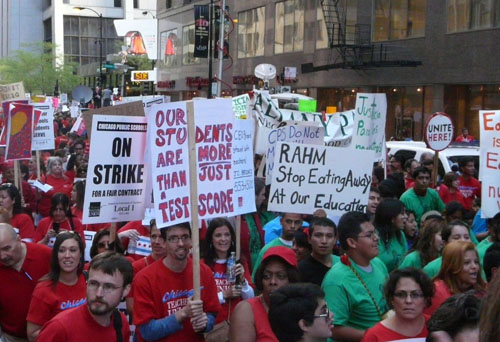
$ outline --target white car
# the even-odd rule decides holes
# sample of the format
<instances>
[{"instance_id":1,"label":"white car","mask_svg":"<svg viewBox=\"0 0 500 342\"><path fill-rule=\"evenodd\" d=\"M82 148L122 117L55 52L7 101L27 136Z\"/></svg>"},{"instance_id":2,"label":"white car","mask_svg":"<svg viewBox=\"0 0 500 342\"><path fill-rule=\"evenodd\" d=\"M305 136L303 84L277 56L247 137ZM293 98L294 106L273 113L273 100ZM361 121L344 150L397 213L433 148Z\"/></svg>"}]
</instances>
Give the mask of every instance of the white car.
<instances>
[{"instance_id":1,"label":"white car","mask_svg":"<svg viewBox=\"0 0 500 342\"><path fill-rule=\"evenodd\" d=\"M452 171L452 166L454 165L458 166L460 160L465 157L471 157L473 158L477 173L479 169L479 146L475 145L470 145L459 143L453 143L446 149L439 152L438 173L441 179L445 173ZM388 156L394 155L397 151L403 151L405 158L415 159L419 161L422 154L426 152L430 153L434 156L434 151L428 148L424 141L388 141L386 143Z\"/></svg>"}]
</instances>

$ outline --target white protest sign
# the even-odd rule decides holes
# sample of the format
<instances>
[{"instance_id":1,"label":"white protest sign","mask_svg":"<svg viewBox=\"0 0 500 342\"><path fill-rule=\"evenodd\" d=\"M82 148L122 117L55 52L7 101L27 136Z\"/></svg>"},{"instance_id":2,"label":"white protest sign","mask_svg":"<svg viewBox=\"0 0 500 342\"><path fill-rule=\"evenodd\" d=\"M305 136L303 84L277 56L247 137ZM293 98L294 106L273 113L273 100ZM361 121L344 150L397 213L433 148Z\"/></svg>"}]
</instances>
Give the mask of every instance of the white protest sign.
<instances>
[{"instance_id":1,"label":"white protest sign","mask_svg":"<svg viewBox=\"0 0 500 342\"><path fill-rule=\"evenodd\" d=\"M248 94L242 94L244 95L237 96L232 98L232 104L234 113L236 118L239 119L246 119L248 116L250 102L250 98Z\"/></svg>"},{"instance_id":2,"label":"white protest sign","mask_svg":"<svg viewBox=\"0 0 500 342\"><path fill-rule=\"evenodd\" d=\"M72 103L70 107L70 116L73 118L78 118L80 114L79 103L75 101L72 101Z\"/></svg>"},{"instance_id":3,"label":"white protest sign","mask_svg":"<svg viewBox=\"0 0 500 342\"><path fill-rule=\"evenodd\" d=\"M123 97L121 101L117 101L116 100L115 105L123 104L138 101L142 101L145 109L146 115L147 113L149 108L150 108L155 104L159 104L166 103L170 102L170 96L158 95L149 95L147 96L135 96Z\"/></svg>"},{"instance_id":4,"label":"white protest sign","mask_svg":"<svg viewBox=\"0 0 500 342\"><path fill-rule=\"evenodd\" d=\"M479 111L480 135L480 155L481 185L481 214L482 218L493 218L500 210L500 111Z\"/></svg>"},{"instance_id":5,"label":"white protest sign","mask_svg":"<svg viewBox=\"0 0 500 342\"><path fill-rule=\"evenodd\" d=\"M251 106L253 114L258 123L259 127L265 127L269 129L273 129L278 128L282 121L302 121L315 122L321 125L324 129L324 139L325 145L338 147L345 146L349 146L352 138L354 122L354 110L332 114L327 116L324 122L322 113L306 113L294 110L280 109L278 106L277 101L273 100L267 91L256 90L254 100ZM256 147L255 153L259 154L263 154L266 152Z\"/></svg>"},{"instance_id":6,"label":"white protest sign","mask_svg":"<svg viewBox=\"0 0 500 342\"><path fill-rule=\"evenodd\" d=\"M358 93L357 95L354 119L354 130L352 140L352 147L358 150L373 150L375 153L375 161L385 160L385 155L382 153L385 140L385 130L387 106L386 94L380 94Z\"/></svg>"},{"instance_id":7,"label":"white protest sign","mask_svg":"<svg viewBox=\"0 0 500 342\"><path fill-rule=\"evenodd\" d=\"M198 209L200 218L208 219L223 216L231 216L234 211L234 183L232 165L232 147L234 139L234 116L231 99L217 99L215 100L201 100L193 101L194 105L196 129L196 140L198 183Z\"/></svg>"},{"instance_id":8,"label":"white protest sign","mask_svg":"<svg viewBox=\"0 0 500 342\"><path fill-rule=\"evenodd\" d=\"M454 131L454 127L450 117L445 113L434 113L428 120L425 126L425 133L424 138L429 148L435 151L441 151L446 149L453 140Z\"/></svg>"},{"instance_id":9,"label":"white protest sign","mask_svg":"<svg viewBox=\"0 0 500 342\"><path fill-rule=\"evenodd\" d=\"M147 121L145 117L93 115L92 124L92 138L90 148L90 156L86 184L83 217L83 223L88 224L139 220L143 218L145 198L145 181L148 170L144 160L144 151L146 140Z\"/></svg>"},{"instance_id":10,"label":"white protest sign","mask_svg":"<svg viewBox=\"0 0 500 342\"><path fill-rule=\"evenodd\" d=\"M340 216L347 212L354 211L364 212L367 205L371 181L374 152L369 150L356 150L341 148L290 143L279 143L276 148L275 163L275 168L273 173L268 206L268 211L291 212L305 214L312 214L318 209L323 209L329 215Z\"/></svg>"},{"instance_id":11,"label":"white protest sign","mask_svg":"<svg viewBox=\"0 0 500 342\"><path fill-rule=\"evenodd\" d=\"M69 103L68 102L68 97L66 93L61 93L60 98L60 103L65 104Z\"/></svg>"},{"instance_id":12,"label":"white protest sign","mask_svg":"<svg viewBox=\"0 0 500 342\"><path fill-rule=\"evenodd\" d=\"M85 241L85 251L84 260L87 262L91 261L90 252L90 251L96 232L92 231L84 231Z\"/></svg>"},{"instance_id":13,"label":"white protest sign","mask_svg":"<svg viewBox=\"0 0 500 342\"><path fill-rule=\"evenodd\" d=\"M235 119L234 136L232 153L233 163L234 187L234 211L233 215L239 215L254 212L256 211L255 204L255 194L254 173L253 160L254 156L253 151L253 138L254 124L253 120L248 120Z\"/></svg>"},{"instance_id":14,"label":"white protest sign","mask_svg":"<svg viewBox=\"0 0 500 342\"><path fill-rule=\"evenodd\" d=\"M266 185L271 184L271 177L274 167L275 151L277 143L282 142L293 142L303 144L323 145L324 136L324 129L318 125L312 122L284 121L279 128L268 131L268 135L263 139L257 139L260 141L264 141L267 145L267 150L265 155L266 167L264 175L266 179Z\"/></svg>"},{"instance_id":15,"label":"white protest sign","mask_svg":"<svg viewBox=\"0 0 500 342\"><path fill-rule=\"evenodd\" d=\"M47 150L51 150L55 148L54 129L54 109L51 105L47 104L32 103L32 104L36 110L40 110L42 114L33 132L32 147L32 151Z\"/></svg>"}]
</instances>

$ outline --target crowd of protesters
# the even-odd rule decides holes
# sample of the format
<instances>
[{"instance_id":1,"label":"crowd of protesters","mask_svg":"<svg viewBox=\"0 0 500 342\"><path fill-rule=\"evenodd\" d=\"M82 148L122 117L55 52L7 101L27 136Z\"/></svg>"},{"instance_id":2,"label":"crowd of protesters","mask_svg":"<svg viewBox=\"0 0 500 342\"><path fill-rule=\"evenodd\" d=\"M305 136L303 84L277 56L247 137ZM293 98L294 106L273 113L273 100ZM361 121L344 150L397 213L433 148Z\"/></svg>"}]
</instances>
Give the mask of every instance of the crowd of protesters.
<instances>
[{"instance_id":1,"label":"crowd of protesters","mask_svg":"<svg viewBox=\"0 0 500 342\"><path fill-rule=\"evenodd\" d=\"M255 178L256 212L241 216L241 258L232 266L237 240L234 218L219 218L202 222L200 231L202 260L200 268L201 299L194 299L191 227L187 222L159 230L153 220L146 225L141 221L121 222L116 229L109 223L83 225L82 218L89 150L88 139L69 132L72 123L68 116L57 114L55 122L55 149L22 164L18 182L11 162L2 162L2 183L0 187L0 311L1 341L207 341L277 342L312 341L391 341L415 339L422 341L496 341L499 335L500 301L500 213L487 220L481 218L480 183L475 177L474 161L464 157L459 164L459 170L445 175L441 183L435 184L431 181L432 166L427 155L420 161L397 155L388 157L388 177L380 165L374 166L368 205L365 212L349 212L340 217L329 217L322 209L308 215L292 212L274 213L267 210L267 189L264 180ZM132 247L140 237L150 238L152 251L149 256L137 255ZM84 231L96 231L90 250L90 263L84 261L85 241ZM36 190L30 183L36 179L52 187L48 192Z\"/></svg>"}]
</instances>

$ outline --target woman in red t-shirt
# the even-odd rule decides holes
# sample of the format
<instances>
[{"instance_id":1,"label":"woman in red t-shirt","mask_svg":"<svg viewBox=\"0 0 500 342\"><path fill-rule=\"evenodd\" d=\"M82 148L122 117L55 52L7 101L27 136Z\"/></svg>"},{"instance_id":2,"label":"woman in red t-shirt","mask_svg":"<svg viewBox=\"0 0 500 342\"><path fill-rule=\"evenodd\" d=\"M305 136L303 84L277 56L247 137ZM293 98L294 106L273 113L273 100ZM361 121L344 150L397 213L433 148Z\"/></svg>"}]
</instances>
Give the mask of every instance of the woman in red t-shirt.
<instances>
[{"instance_id":1,"label":"woman in red t-shirt","mask_svg":"<svg viewBox=\"0 0 500 342\"><path fill-rule=\"evenodd\" d=\"M216 319L216 323L226 320L237 304L243 299L254 298L254 291L250 273L245 261L236 263L234 272L237 280L232 282L227 279L227 263L228 259L235 250L235 241L236 239L233 227L227 219L221 218L217 218L210 221L202 248L202 256L204 261L212 270L217 287L219 300L221 307Z\"/></svg>"},{"instance_id":2,"label":"woman in red t-shirt","mask_svg":"<svg viewBox=\"0 0 500 342\"><path fill-rule=\"evenodd\" d=\"M31 217L27 214L26 214L21 206L21 198L18 189L13 185L9 183L0 184L0 205L9 212L11 217L10 224L19 231L19 236L26 241L32 242L35 232L33 221Z\"/></svg>"},{"instance_id":3,"label":"woman in red t-shirt","mask_svg":"<svg viewBox=\"0 0 500 342\"><path fill-rule=\"evenodd\" d=\"M74 231L79 234L83 241L85 241L83 230L83 226L81 222L78 218L72 216L69 206L69 199L67 195L63 193L59 193L52 196L51 203L50 216L42 219L39 223L35 232L34 242L45 244L52 248L54 239L53 238L62 230Z\"/></svg>"},{"instance_id":4,"label":"woman in red t-shirt","mask_svg":"<svg viewBox=\"0 0 500 342\"><path fill-rule=\"evenodd\" d=\"M434 279L435 293L432 299L432 305L424 311L426 314L431 315L436 311L445 300L455 294L462 293L471 290L475 290L479 296L484 295L486 284L482 277L481 271L481 267L477 250L472 242L464 241L453 241L446 244L442 256L442 263L440 271Z\"/></svg>"},{"instance_id":5,"label":"woman in red t-shirt","mask_svg":"<svg viewBox=\"0 0 500 342\"><path fill-rule=\"evenodd\" d=\"M432 281L423 271L413 268L395 269L391 274L385 286L384 291L387 303L393 310L395 314L383 320L365 332L362 342L376 342L389 341L408 340L414 338L424 338L428 335L426 324L428 317L424 317L423 310L430 305L433 294L433 285Z\"/></svg>"},{"instance_id":6,"label":"woman in red t-shirt","mask_svg":"<svg viewBox=\"0 0 500 342\"><path fill-rule=\"evenodd\" d=\"M38 207L38 211L41 216L46 217L50 215L50 209L51 199L54 194L59 193L65 193L69 197L71 193L72 187L72 181L64 175L63 164L62 159L58 157L49 157L47 163L47 174L41 178L41 181L46 184L50 185L54 188L47 192L41 192L41 197L39 201Z\"/></svg>"},{"instance_id":7,"label":"woman in red t-shirt","mask_svg":"<svg viewBox=\"0 0 500 342\"><path fill-rule=\"evenodd\" d=\"M459 184L458 175L453 172L449 172L444 175L443 182L439 187L438 192L443 202L446 204L453 201L458 202L465 208L466 205L462 194L458 188Z\"/></svg>"},{"instance_id":8,"label":"woman in red t-shirt","mask_svg":"<svg viewBox=\"0 0 500 342\"><path fill-rule=\"evenodd\" d=\"M79 306L86 303L86 282L82 273L84 264L84 245L82 240L79 235L71 231L64 231L57 235L52 252L50 272L40 280L33 292L32 298L27 317L27 333L30 341L35 341L43 325L59 313L65 310Z\"/></svg>"}]
</instances>

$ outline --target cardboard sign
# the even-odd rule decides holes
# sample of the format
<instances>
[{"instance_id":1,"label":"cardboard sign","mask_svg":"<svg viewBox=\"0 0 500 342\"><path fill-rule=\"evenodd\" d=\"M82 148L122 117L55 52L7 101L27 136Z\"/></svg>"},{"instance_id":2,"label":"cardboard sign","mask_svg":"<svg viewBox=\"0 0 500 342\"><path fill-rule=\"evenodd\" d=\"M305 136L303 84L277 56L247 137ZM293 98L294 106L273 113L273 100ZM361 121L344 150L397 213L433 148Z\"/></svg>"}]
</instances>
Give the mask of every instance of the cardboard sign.
<instances>
[{"instance_id":1,"label":"cardboard sign","mask_svg":"<svg viewBox=\"0 0 500 342\"><path fill-rule=\"evenodd\" d=\"M481 185L481 214L482 218L493 218L500 210L500 111L479 111L480 135L480 155Z\"/></svg>"},{"instance_id":2,"label":"cardboard sign","mask_svg":"<svg viewBox=\"0 0 500 342\"><path fill-rule=\"evenodd\" d=\"M144 151L146 140L147 121L145 117L130 117L95 115L92 128L94 135L90 145L90 156L86 183L83 216L83 223L88 224L139 220L143 218L145 198L146 194L144 190L148 168L144 161Z\"/></svg>"},{"instance_id":3,"label":"cardboard sign","mask_svg":"<svg viewBox=\"0 0 500 342\"><path fill-rule=\"evenodd\" d=\"M385 160L385 154L383 154L383 146L385 142L385 130L387 106L386 94L378 94L358 93L357 95L354 119L354 131L352 141L352 147L358 150L373 150L375 153L375 161Z\"/></svg>"},{"instance_id":4,"label":"cardboard sign","mask_svg":"<svg viewBox=\"0 0 500 342\"><path fill-rule=\"evenodd\" d=\"M39 104L37 103L33 105L36 110L40 110L42 113L40 119L34 129L33 134L32 149L33 151L44 150L52 150L55 148L54 129L54 109L52 106L45 104Z\"/></svg>"},{"instance_id":5,"label":"cardboard sign","mask_svg":"<svg viewBox=\"0 0 500 342\"><path fill-rule=\"evenodd\" d=\"M265 162L266 169L264 175L266 179L266 185L271 184L271 176L274 168L274 164L276 147L279 142L293 142L303 144L307 144L322 145L324 140L324 129L316 124L308 122L286 121L279 128L269 131L265 139L257 139L261 142L265 142L267 145L267 150L265 156Z\"/></svg>"},{"instance_id":6,"label":"cardboard sign","mask_svg":"<svg viewBox=\"0 0 500 342\"><path fill-rule=\"evenodd\" d=\"M242 94L244 95L237 96L232 98L232 104L234 113L236 118L239 119L246 119L248 116L250 102L250 98L248 94Z\"/></svg>"},{"instance_id":7,"label":"cardboard sign","mask_svg":"<svg viewBox=\"0 0 500 342\"><path fill-rule=\"evenodd\" d=\"M425 134L424 138L429 148L435 151L441 151L447 148L453 140L454 134L454 127L450 117L445 113L438 113L433 114L429 119L426 124L425 129Z\"/></svg>"},{"instance_id":8,"label":"cardboard sign","mask_svg":"<svg viewBox=\"0 0 500 342\"><path fill-rule=\"evenodd\" d=\"M254 212L256 211L255 204L254 168L253 161L254 155L253 150L254 124L253 120L245 120L235 119L234 136L232 153L233 161L234 193L234 211L233 215L239 215Z\"/></svg>"},{"instance_id":9,"label":"cardboard sign","mask_svg":"<svg viewBox=\"0 0 500 342\"><path fill-rule=\"evenodd\" d=\"M276 148L275 167L272 177L271 189L269 197L268 210L282 212L291 212L305 214L312 214L318 209L324 209L327 215L340 216L347 212L354 211L364 212L367 206L372 173L374 152L369 150L357 150L291 143L279 143Z\"/></svg>"},{"instance_id":10,"label":"cardboard sign","mask_svg":"<svg viewBox=\"0 0 500 342\"><path fill-rule=\"evenodd\" d=\"M25 92L23 82L18 82L16 83L8 84L4 85L0 85L0 102L4 101L25 100Z\"/></svg>"},{"instance_id":11,"label":"cardboard sign","mask_svg":"<svg viewBox=\"0 0 500 342\"><path fill-rule=\"evenodd\" d=\"M9 117L7 131L6 151L5 158L7 160L12 160L31 159L32 152L31 154L33 127L33 116L34 110L33 105L17 103L11 103L9 110Z\"/></svg>"}]
</instances>

